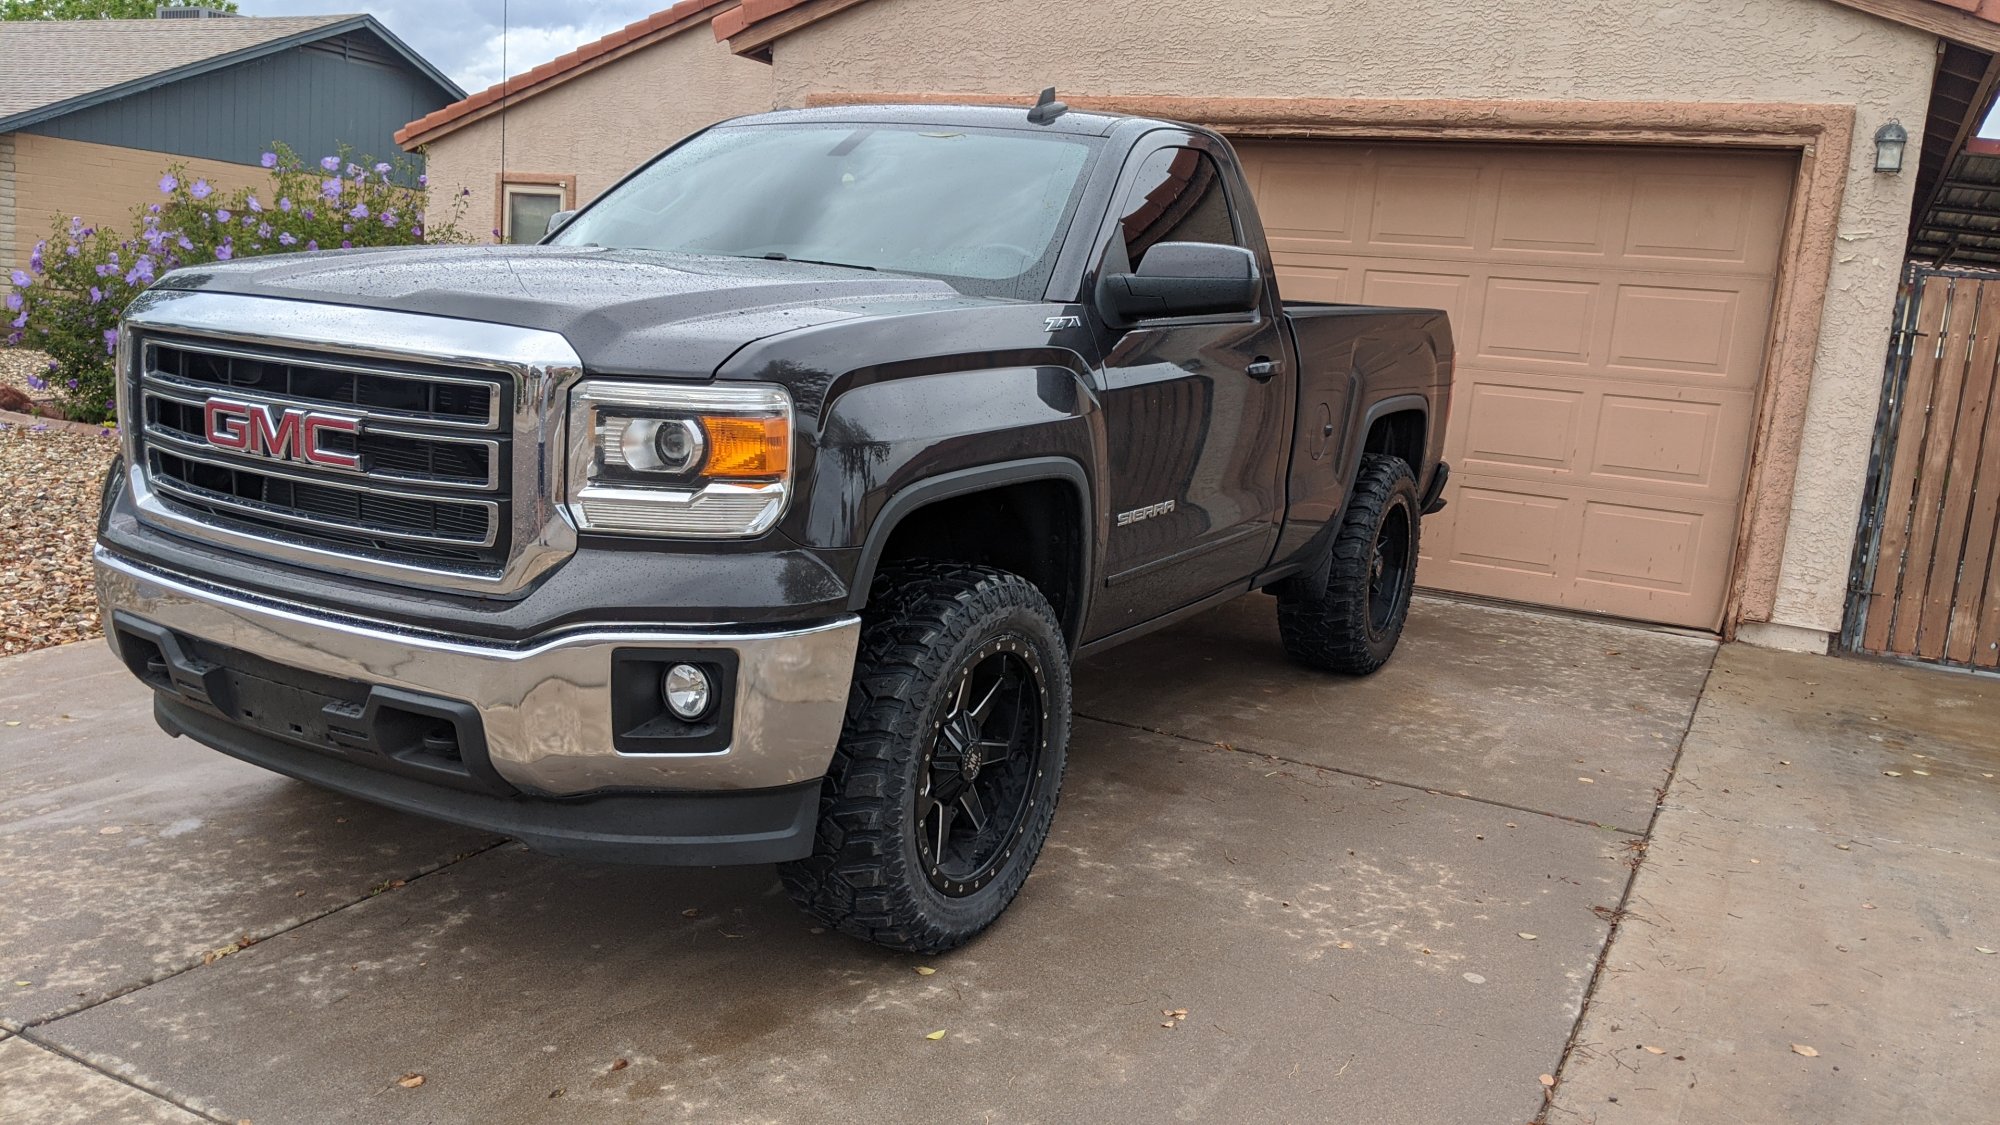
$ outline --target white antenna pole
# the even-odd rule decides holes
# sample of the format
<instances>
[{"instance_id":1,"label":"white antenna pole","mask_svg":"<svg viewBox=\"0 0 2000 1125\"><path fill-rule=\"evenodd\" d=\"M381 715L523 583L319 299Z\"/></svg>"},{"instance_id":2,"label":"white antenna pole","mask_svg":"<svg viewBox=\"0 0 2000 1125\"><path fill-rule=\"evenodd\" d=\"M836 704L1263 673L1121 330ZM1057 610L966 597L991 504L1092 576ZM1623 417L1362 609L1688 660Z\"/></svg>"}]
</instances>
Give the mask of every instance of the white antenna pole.
<instances>
[{"instance_id":1,"label":"white antenna pole","mask_svg":"<svg viewBox=\"0 0 2000 1125\"><path fill-rule=\"evenodd\" d=\"M506 160L506 118L511 98L510 79L508 68L509 0L501 0L502 14L502 57L501 108L499 116L499 160L500 164L498 212L501 224L499 239L504 242L508 236L506 230L508 211L505 186Z\"/></svg>"}]
</instances>

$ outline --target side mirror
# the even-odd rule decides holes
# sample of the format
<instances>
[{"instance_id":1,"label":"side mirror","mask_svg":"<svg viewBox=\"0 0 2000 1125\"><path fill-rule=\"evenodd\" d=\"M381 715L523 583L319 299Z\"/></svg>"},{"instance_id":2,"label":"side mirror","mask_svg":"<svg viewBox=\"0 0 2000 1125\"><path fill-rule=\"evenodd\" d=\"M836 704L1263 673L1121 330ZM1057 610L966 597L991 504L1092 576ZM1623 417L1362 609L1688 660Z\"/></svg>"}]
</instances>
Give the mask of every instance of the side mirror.
<instances>
[{"instance_id":1,"label":"side mirror","mask_svg":"<svg viewBox=\"0 0 2000 1125\"><path fill-rule=\"evenodd\" d=\"M550 215L545 231L545 237L553 235L573 217L578 213L576 209L569 210L559 210Z\"/></svg>"},{"instance_id":2,"label":"side mirror","mask_svg":"<svg viewBox=\"0 0 2000 1125\"><path fill-rule=\"evenodd\" d=\"M1107 319L1121 323L1153 318L1251 312L1262 297L1262 282L1255 255L1247 249L1210 243L1162 242L1148 249L1136 272L1102 275L1097 286L1097 302Z\"/></svg>"}]
</instances>

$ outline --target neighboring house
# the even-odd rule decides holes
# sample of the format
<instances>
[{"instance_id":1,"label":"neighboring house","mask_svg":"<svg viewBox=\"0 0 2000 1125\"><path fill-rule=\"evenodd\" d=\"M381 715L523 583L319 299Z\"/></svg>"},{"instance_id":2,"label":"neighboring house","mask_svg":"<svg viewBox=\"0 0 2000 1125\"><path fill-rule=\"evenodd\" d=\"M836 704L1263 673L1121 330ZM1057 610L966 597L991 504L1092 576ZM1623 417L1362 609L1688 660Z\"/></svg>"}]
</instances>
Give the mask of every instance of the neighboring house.
<instances>
[{"instance_id":1,"label":"neighboring house","mask_svg":"<svg viewBox=\"0 0 2000 1125\"><path fill-rule=\"evenodd\" d=\"M260 155L281 141L309 160L347 145L358 155L394 154L393 132L405 121L460 98L464 92L368 15L281 18L188 18L149 20L0 21L0 263L23 264L56 217L82 216L89 223L126 222L136 207L156 197L161 172L175 162L224 188L261 181Z\"/></svg>"},{"instance_id":2,"label":"neighboring house","mask_svg":"<svg viewBox=\"0 0 2000 1125\"><path fill-rule=\"evenodd\" d=\"M441 202L468 191L466 229L490 227L496 240L533 241L544 233L549 214L587 202L633 168L691 132L728 117L772 108L771 68L737 57L711 35L708 21L737 0L689 0L408 124L395 137L406 149L425 155L433 196Z\"/></svg>"},{"instance_id":3,"label":"neighboring house","mask_svg":"<svg viewBox=\"0 0 2000 1125\"><path fill-rule=\"evenodd\" d=\"M1994 100L2000 0L1680 0L1672 5L1530 0L1504 5L1423 5L1377 0L1274 5L1263 0L1124 0L1028 5L1000 0L749 0L677 7L675 51L701 62L663 83L642 54L605 59L537 126L509 125L507 167L576 177L592 193L671 137L739 109L864 101L1025 99L1051 83L1071 105L1188 119L1226 133L1245 156L1285 292L1299 298L1444 307L1458 340L1457 386L1449 423L1450 507L1425 522L1426 586L1821 650L1841 627L1891 328L1915 214L1927 223L1922 249L1968 262L2000 260L2000 239L1946 231L1941 222L2000 202L2000 192L1966 195L1949 173ZM589 128L646 133L643 143L516 159L527 136ZM714 7L713 33L738 55L767 64L772 95L697 47L682 25ZM1877 171L1877 131L1897 121L1910 137L1901 171ZM458 178L491 184L501 168L491 151Z\"/></svg>"}]
</instances>

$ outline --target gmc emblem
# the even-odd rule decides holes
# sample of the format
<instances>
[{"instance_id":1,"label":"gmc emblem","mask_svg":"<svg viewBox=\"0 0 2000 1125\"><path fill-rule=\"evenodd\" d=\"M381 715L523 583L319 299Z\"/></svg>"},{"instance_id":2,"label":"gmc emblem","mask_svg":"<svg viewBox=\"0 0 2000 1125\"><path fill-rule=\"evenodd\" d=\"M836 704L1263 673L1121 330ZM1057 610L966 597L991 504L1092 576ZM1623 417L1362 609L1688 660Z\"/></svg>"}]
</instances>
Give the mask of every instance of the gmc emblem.
<instances>
[{"instance_id":1,"label":"gmc emblem","mask_svg":"<svg viewBox=\"0 0 2000 1125\"><path fill-rule=\"evenodd\" d=\"M361 421L353 417L211 397L204 406L205 435L210 445L251 455L326 467L353 470L360 468L359 455L324 449L321 436L328 433L358 434Z\"/></svg>"}]
</instances>

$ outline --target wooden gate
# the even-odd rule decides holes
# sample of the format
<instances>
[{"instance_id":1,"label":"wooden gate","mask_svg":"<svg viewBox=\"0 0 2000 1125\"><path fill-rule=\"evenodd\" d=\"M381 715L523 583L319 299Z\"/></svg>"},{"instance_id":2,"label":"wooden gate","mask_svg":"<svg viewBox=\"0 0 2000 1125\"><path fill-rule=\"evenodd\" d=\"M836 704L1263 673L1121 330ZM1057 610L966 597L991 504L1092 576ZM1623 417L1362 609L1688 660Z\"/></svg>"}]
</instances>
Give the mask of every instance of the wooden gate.
<instances>
[{"instance_id":1,"label":"wooden gate","mask_svg":"<svg viewBox=\"0 0 2000 1125\"><path fill-rule=\"evenodd\" d=\"M2000 278L1913 267L1898 308L1843 638L1849 650L1982 669L2000 668L2000 472Z\"/></svg>"}]
</instances>

